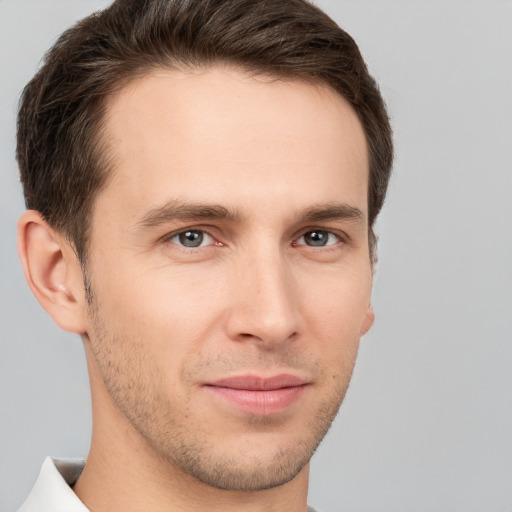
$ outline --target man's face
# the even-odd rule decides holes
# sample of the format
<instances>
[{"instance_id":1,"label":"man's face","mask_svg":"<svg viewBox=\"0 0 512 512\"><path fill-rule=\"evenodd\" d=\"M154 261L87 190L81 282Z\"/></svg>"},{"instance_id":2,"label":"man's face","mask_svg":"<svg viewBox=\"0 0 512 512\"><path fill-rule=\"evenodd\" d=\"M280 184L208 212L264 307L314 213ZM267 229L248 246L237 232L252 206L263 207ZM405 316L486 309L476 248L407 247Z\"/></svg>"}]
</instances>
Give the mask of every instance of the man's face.
<instances>
[{"instance_id":1,"label":"man's face","mask_svg":"<svg viewBox=\"0 0 512 512\"><path fill-rule=\"evenodd\" d=\"M95 201L88 266L91 295L88 318L89 349L105 384L93 384L93 392L107 394L151 450L173 466L211 485L221 488L252 490L279 485L293 478L306 464L334 418L345 393L357 353L360 336L371 326L373 315L370 306L371 270L367 233L368 158L365 137L356 115L344 100L330 89L301 83L250 77L232 68L217 68L189 73L162 70L130 83L109 103L105 133L112 149L113 175Z\"/></svg>"}]
</instances>

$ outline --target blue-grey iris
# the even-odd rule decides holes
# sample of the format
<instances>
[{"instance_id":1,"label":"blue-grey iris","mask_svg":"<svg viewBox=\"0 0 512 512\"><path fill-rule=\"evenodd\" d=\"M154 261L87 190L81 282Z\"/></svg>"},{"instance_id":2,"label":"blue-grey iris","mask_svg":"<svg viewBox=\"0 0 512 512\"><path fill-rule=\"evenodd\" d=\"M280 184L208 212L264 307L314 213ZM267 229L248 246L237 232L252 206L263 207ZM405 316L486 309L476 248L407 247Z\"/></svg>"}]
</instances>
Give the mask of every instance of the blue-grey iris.
<instances>
[{"instance_id":1,"label":"blue-grey iris","mask_svg":"<svg viewBox=\"0 0 512 512\"><path fill-rule=\"evenodd\" d=\"M329 232L323 231L317 230L319 231L311 231L303 235L305 243L310 246L325 246L329 239Z\"/></svg>"},{"instance_id":2,"label":"blue-grey iris","mask_svg":"<svg viewBox=\"0 0 512 512\"><path fill-rule=\"evenodd\" d=\"M198 247L202 244L204 236L202 232L195 230L189 230L191 231L186 231L179 234L179 240L182 245L186 247L193 248Z\"/></svg>"}]
</instances>

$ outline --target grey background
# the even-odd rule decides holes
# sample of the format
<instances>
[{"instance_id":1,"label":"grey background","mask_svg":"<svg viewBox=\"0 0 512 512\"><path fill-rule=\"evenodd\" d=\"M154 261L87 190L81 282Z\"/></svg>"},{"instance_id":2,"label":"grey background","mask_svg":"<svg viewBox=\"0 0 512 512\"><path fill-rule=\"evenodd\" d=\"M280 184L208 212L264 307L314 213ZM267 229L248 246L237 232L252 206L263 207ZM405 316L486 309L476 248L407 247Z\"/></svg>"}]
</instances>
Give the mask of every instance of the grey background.
<instances>
[{"instance_id":1,"label":"grey background","mask_svg":"<svg viewBox=\"0 0 512 512\"><path fill-rule=\"evenodd\" d=\"M396 135L397 159L387 204L379 221L380 259L373 295L377 318L373 331L363 340L354 378L338 419L312 462L310 502L325 512L356 511L512 512L512 275L512 1L501 0L461 1L363 0L321 0L316 2L356 38L388 102ZM15 224L23 205L14 156L15 111L19 92L37 68L40 57L65 27L107 2L97 0L0 0L0 337L0 511L14 510L29 492L44 456L86 456L90 432L90 402L81 340L58 330L32 297L24 281L15 248Z\"/></svg>"}]
</instances>

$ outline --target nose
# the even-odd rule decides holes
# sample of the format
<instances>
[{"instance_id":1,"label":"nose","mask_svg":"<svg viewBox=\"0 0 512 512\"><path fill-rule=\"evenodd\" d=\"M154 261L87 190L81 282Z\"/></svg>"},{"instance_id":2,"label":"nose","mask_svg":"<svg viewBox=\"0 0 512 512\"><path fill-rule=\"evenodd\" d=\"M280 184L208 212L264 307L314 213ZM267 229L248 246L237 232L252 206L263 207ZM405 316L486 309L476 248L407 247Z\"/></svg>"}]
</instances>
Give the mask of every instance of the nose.
<instances>
[{"instance_id":1,"label":"nose","mask_svg":"<svg viewBox=\"0 0 512 512\"><path fill-rule=\"evenodd\" d=\"M290 341L297 336L299 325L299 312L297 306L297 292L293 278L292 271L284 256L277 250L265 252L262 250L241 262L235 273L230 279L230 309L227 316L227 333L230 338L236 341L253 341L264 347L269 348L281 343Z\"/></svg>"}]
</instances>

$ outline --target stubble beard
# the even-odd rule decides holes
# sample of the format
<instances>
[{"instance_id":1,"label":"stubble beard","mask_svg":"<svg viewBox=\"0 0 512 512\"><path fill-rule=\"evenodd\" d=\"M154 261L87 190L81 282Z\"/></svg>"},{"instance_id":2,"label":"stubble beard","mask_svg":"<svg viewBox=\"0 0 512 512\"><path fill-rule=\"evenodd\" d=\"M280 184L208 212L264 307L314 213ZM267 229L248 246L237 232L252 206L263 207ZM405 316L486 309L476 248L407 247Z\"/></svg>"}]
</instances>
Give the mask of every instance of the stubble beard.
<instances>
[{"instance_id":1,"label":"stubble beard","mask_svg":"<svg viewBox=\"0 0 512 512\"><path fill-rule=\"evenodd\" d=\"M151 378L151 369L146 366L144 342L126 335L121 336L110 331L101 317L100 308L89 283L87 283L88 309L93 329L88 339L104 384L116 406L149 447L155 455L180 473L191 476L203 483L218 489L238 491L258 491L276 487L293 480L309 462L313 454L331 426L345 395L354 365L344 369L342 378L338 378L328 397L324 397L314 413L303 419L306 426L303 437L292 446L276 446L272 456L260 457L256 454L220 452L208 437L208 425L187 425L187 418L195 412L188 409L178 411L178 418L173 412L174 407L169 398ZM256 432L263 432L273 423L271 418L249 417L247 421ZM230 424L226 419L226 430Z\"/></svg>"}]
</instances>

